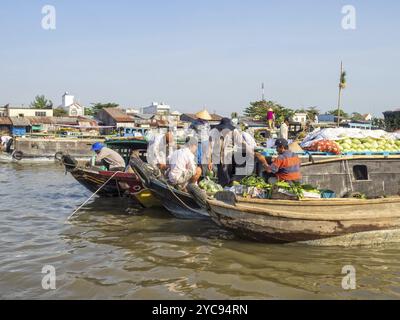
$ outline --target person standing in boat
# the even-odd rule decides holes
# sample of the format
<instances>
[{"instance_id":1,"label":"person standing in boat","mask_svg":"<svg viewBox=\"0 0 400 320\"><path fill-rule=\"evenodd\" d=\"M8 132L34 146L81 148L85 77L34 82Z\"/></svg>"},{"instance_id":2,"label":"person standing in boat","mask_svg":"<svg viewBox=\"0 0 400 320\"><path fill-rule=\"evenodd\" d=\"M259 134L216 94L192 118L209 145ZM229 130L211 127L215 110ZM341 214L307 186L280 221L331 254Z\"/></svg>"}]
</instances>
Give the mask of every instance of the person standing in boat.
<instances>
[{"instance_id":1,"label":"person standing in boat","mask_svg":"<svg viewBox=\"0 0 400 320\"><path fill-rule=\"evenodd\" d=\"M279 136L279 138L283 139L288 140L289 128L290 121L288 117L286 117L280 127Z\"/></svg>"},{"instance_id":2,"label":"person standing in boat","mask_svg":"<svg viewBox=\"0 0 400 320\"><path fill-rule=\"evenodd\" d=\"M95 161L95 165L103 165L110 171L124 171L126 165L124 160L120 154L113 150L104 146L101 142L97 142L92 145L92 149L96 154Z\"/></svg>"},{"instance_id":3,"label":"person standing in boat","mask_svg":"<svg viewBox=\"0 0 400 320\"><path fill-rule=\"evenodd\" d=\"M209 137L211 128L209 123L212 119L212 117L206 109L205 109L195 114L196 120L190 125L189 129L193 131L198 140L199 145L197 151L197 161L202 167L202 171L205 173L207 169L208 159L207 159L209 144Z\"/></svg>"},{"instance_id":4,"label":"person standing in boat","mask_svg":"<svg viewBox=\"0 0 400 320\"><path fill-rule=\"evenodd\" d=\"M167 168L167 160L169 155L174 151L175 147L174 138L173 133L170 131L165 134L160 134L152 137L148 145L147 154L147 161L152 167L160 169L161 172L164 172Z\"/></svg>"},{"instance_id":5,"label":"person standing in boat","mask_svg":"<svg viewBox=\"0 0 400 320\"><path fill-rule=\"evenodd\" d=\"M190 183L196 183L199 179L202 172L201 168L197 165L196 161L196 157L198 145L198 139L191 137L193 138L189 138L184 147L180 149L173 152L169 158L169 168L167 172L168 178L168 182L178 188L178 189L185 190L187 185Z\"/></svg>"},{"instance_id":6,"label":"person standing in boat","mask_svg":"<svg viewBox=\"0 0 400 320\"><path fill-rule=\"evenodd\" d=\"M266 172L270 174L268 181L270 183L274 183L278 181L296 182L300 182L302 177L301 178L300 167L301 163L299 158L294 152L289 151L288 140L280 138L276 140L275 145L278 153L278 157L269 166L264 156L260 154L256 154L259 161L260 161Z\"/></svg>"},{"instance_id":7,"label":"person standing in boat","mask_svg":"<svg viewBox=\"0 0 400 320\"><path fill-rule=\"evenodd\" d=\"M234 173L234 164L235 150L237 150L239 145L241 147L243 139L240 132L233 124L230 118L223 118L220 123L210 131L210 136L209 138L210 144L208 152L208 170L217 170L218 183L224 187L231 184Z\"/></svg>"},{"instance_id":8,"label":"person standing in boat","mask_svg":"<svg viewBox=\"0 0 400 320\"><path fill-rule=\"evenodd\" d=\"M269 129L273 129L275 126L275 114L272 108L269 108L267 112L267 121Z\"/></svg>"}]
</instances>

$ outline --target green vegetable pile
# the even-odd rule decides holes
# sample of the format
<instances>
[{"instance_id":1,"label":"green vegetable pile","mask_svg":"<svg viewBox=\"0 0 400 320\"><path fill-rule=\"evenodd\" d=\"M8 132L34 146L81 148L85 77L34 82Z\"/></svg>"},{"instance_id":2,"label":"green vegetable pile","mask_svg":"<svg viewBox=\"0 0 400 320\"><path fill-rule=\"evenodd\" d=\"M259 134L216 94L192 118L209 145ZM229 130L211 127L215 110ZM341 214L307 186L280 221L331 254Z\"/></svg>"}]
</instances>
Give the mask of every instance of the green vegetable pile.
<instances>
[{"instance_id":1,"label":"green vegetable pile","mask_svg":"<svg viewBox=\"0 0 400 320\"><path fill-rule=\"evenodd\" d=\"M240 184L249 187L255 187L259 189L271 190L271 185L266 182L264 178L253 175L243 178L240 182Z\"/></svg>"},{"instance_id":2,"label":"green vegetable pile","mask_svg":"<svg viewBox=\"0 0 400 320\"><path fill-rule=\"evenodd\" d=\"M285 190L295 195L298 199L304 198L304 192L314 193L317 194L321 194L321 192L313 186L308 184L301 184L297 182L295 182L289 183L284 181L280 181L276 183L275 182L274 186Z\"/></svg>"},{"instance_id":3,"label":"green vegetable pile","mask_svg":"<svg viewBox=\"0 0 400 320\"><path fill-rule=\"evenodd\" d=\"M199 187L204 190L208 193L214 194L220 191L223 191L223 187L215 182L213 181L207 176L206 178L199 182Z\"/></svg>"}]
</instances>

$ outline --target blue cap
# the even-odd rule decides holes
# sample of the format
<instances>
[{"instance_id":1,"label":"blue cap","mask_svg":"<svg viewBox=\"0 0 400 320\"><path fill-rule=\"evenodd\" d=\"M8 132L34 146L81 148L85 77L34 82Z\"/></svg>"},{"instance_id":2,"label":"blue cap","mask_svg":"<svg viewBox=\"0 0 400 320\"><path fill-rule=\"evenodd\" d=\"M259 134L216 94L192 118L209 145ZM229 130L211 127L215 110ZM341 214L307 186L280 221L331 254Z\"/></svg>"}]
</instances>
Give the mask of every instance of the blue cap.
<instances>
[{"instance_id":1,"label":"blue cap","mask_svg":"<svg viewBox=\"0 0 400 320\"><path fill-rule=\"evenodd\" d=\"M104 146L102 143L98 142L97 142L93 144L91 149L93 150L91 151L100 151Z\"/></svg>"}]
</instances>

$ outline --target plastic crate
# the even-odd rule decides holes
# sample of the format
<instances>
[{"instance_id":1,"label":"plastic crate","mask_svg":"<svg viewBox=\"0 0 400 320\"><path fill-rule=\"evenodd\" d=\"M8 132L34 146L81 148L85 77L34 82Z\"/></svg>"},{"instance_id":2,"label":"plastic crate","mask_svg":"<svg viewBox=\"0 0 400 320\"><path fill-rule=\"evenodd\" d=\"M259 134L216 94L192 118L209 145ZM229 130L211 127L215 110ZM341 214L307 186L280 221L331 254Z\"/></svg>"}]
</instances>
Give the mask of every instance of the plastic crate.
<instances>
[{"instance_id":1,"label":"plastic crate","mask_svg":"<svg viewBox=\"0 0 400 320\"><path fill-rule=\"evenodd\" d=\"M336 195L334 191L330 190L321 190L321 198L336 198Z\"/></svg>"}]
</instances>

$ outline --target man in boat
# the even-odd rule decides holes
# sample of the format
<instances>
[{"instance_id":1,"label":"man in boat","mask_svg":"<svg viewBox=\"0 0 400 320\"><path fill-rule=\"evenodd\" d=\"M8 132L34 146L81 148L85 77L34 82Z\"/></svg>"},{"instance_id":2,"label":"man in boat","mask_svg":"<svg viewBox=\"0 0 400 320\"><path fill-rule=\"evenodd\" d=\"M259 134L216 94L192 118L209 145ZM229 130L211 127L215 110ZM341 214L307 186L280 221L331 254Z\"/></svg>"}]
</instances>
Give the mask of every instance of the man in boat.
<instances>
[{"instance_id":1,"label":"man in boat","mask_svg":"<svg viewBox=\"0 0 400 320\"><path fill-rule=\"evenodd\" d=\"M276 140L275 145L278 153L278 157L269 166L266 160L261 154L257 153L256 154L257 159L260 161L266 172L270 174L268 181L270 183L274 183L278 181L297 182L301 182L301 177L300 168L301 162L298 156L294 153L289 150L288 140L280 138Z\"/></svg>"},{"instance_id":2,"label":"man in boat","mask_svg":"<svg viewBox=\"0 0 400 320\"><path fill-rule=\"evenodd\" d=\"M177 187L178 189L185 190L187 185L190 183L196 183L199 179L202 173L201 168L197 164L196 157L198 145L198 139L191 137L193 138L189 138L184 147L180 149L173 152L169 158L169 169L167 173L169 183Z\"/></svg>"},{"instance_id":3,"label":"man in boat","mask_svg":"<svg viewBox=\"0 0 400 320\"><path fill-rule=\"evenodd\" d=\"M232 181L234 173L234 161L236 149L242 146L243 139L242 135L229 118L223 118L220 123L210 131L208 158L208 170L216 170L219 184L223 186L223 187L229 185Z\"/></svg>"},{"instance_id":4,"label":"man in boat","mask_svg":"<svg viewBox=\"0 0 400 320\"><path fill-rule=\"evenodd\" d=\"M174 136L170 131L165 134L156 135L150 140L147 151L147 161L152 167L160 169L161 172L164 172L167 168L167 160L170 153L175 149Z\"/></svg>"},{"instance_id":5,"label":"man in boat","mask_svg":"<svg viewBox=\"0 0 400 320\"><path fill-rule=\"evenodd\" d=\"M290 121L288 117L286 117L280 127L279 134L279 138L283 139L288 140L289 127Z\"/></svg>"},{"instance_id":6,"label":"man in boat","mask_svg":"<svg viewBox=\"0 0 400 320\"><path fill-rule=\"evenodd\" d=\"M124 171L126 165L124 160L120 154L113 150L104 146L101 142L97 142L92 145L92 151L96 152L95 165L103 165L110 171Z\"/></svg>"},{"instance_id":7,"label":"man in boat","mask_svg":"<svg viewBox=\"0 0 400 320\"><path fill-rule=\"evenodd\" d=\"M189 129L193 130L196 137L197 137L198 141L197 158L197 162L202 165L202 171L205 173L207 169L208 161L207 157L208 153L209 145L209 136L211 128L209 123L212 119L212 117L206 109L203 110L195 114L196 120L190 125Z\"/></svg>"}]
</instances>

